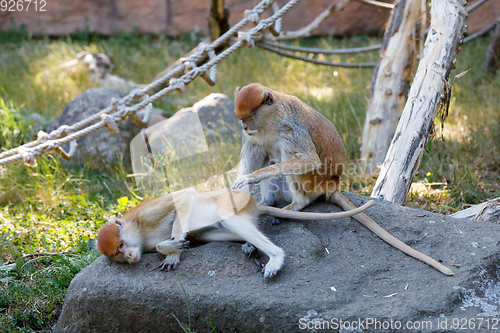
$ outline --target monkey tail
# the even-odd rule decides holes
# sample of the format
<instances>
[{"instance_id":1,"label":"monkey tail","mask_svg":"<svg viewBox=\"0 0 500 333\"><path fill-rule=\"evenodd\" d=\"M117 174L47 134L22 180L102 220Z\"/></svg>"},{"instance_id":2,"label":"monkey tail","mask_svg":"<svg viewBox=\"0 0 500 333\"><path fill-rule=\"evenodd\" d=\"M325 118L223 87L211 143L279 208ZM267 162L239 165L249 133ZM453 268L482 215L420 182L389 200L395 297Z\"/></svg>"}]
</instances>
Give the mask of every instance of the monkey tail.
<instances>
[{"instance_id":1,"label":"monkey tail","mask_svg":"<svg viewBox=\"0 0 500 333\"><path fill-rule=\"evenodd\" d=\"M268 215L276 217L306 220L328 220L339 219L353 216L362 212L373 205L373 200L371 200L366 203L358 208L353 206L353 209L348 210L343 212L329 213L320 213L304 212L294 211L272 207L258 205L259 215Z\"/></svg>"},{"instance_id":2,"label":"monkey tail","mask_svg":"<svg viewBox=\"0 0 500 333\"><path fill-rule=\"evenodd\" d=\"M354 216L354 218L390 245L398 249L406 254L419 260L429 265L444 274L450 276L455 274L451 270L430 257L417 251L391 235L366 215L363 213ZM345 210L351 209L355 207L340 191L336 191L331 197L332 202L336 204Z\"/></svg>"}]
</instances>

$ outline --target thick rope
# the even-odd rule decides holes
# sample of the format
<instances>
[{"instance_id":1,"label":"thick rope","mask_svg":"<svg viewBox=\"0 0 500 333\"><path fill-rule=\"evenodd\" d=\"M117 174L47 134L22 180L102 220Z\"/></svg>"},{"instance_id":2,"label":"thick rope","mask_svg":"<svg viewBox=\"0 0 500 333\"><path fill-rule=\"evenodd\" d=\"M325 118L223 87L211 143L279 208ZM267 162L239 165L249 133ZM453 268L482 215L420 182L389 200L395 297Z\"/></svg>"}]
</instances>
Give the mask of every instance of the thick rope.
<instances>
[{"instance_id":1,"label":"thick rope","mask_svg":"<svg viewBox=\"0 0 500 333\"><path fill-rule=\"evenodd\" d=\"M129 116L140 126L145 126L149 120L151 113L152 103L174 90L185 92L185 86L198 76L202 76L210 85L214 85L217 74L216 64L243 45L251 46L255 45L256 38L268 29L275 35L279 35L281 28L281 17L300 0L291 0L280 10L273 0L263 0L251 10L247 10L243 19L211 44L202 45L197 51L172 70L142 89L135 89L119 100L112 101L111 106L102 110L94 115L70 126L64 125L48 134L39 135L37 140L7 151L0 153L0 166L23 159L27 165L36 166L35 156L50 152L55 152L65 159L71 159L76 149L76 140L104 127L117 134L118 128L116 123ZM376 63L348 63L325 61L297 56L279 49L285 49L296 51L331 54L343 54L372 51L380 48L380 45L348 49L329 50L294 47L281 44L275 45L268 43L260 43L260 47L285 56L322 65L342 67L374 67ZM247 33L240 33L239 40L229 48L216 57L214 50L223 45L248 22L253 22L258 25ZM354 0L362 3L386 9L392 9L395 5L374 0ZM465 43L491 30L496 25L494 24L464 39ZM261 21L259 16L272 5L275 13L272 17ZM488 0L478 0L466 9L469 13L483 4ZM210 60L201 67L196 67L196 62L204 58L206 53ZM66 153L60 146L71 142L70 152ZM146 107L144 118L140 119L136 113ZM169 85L149 98L149 94L163 87ZM140 103L130 106L135 102L142 98Z\"/></svg>"},{"instance_id":2,"label":"thick rope","mask_svg":"<svg viewBox=\"0 0 500 333\"><path fill-rule=\"evenodd\" d=\"M473 11L482 5L489 0L478 0L471 5L470 5L465 8L468 13L472 12Z\"/></svg>"},{"instance_id":3,"label":"thick rope","mask_svg":"<svg viewBox=\"0 0 500 333\"><path fill-rule=\"evenodd\" d=\"M473 34L468 36L463 39L463 43L467 43L473 40L486 34L495 28L497 23L496 22L492 24Z\"/></svg>"},{"instance_id":4,"label":"thick rope","mask_svg":"<svg viewBox=\"0 0 500 333\"><path fill-rule=\"evenodd\" d=\"M188 70L190 65L202 59L205 52L209 51L208 47L213 50L223 45L246 24L251 21L246 15L241 21L207 47L201 48L189 57L186 61L153 82L141 90L135 89L119 101L115 101L110 107L104 109L97 113L70 126L64 125L53 131L44 137L16 148L0 153L0 165L10 163L11 159L4 161L5 158L20 153L20 148L24 153L26 148L31 148L39 145L51 140L59 139L88 126L100 120L102 114L107 114L116 110L118 104L128 106L146 94L156 91L167 84L171 78L178 77ZM275 0L263 0L251 10L258 15L259 15L272 5Z\"/></svg>"},{"instance_id":5,"label":"thick rope","mask_svg":"<svg viewBox=\"0 0 500 333\"><path fill-rule=\"evenodd\" d=\"M4 153L0 154L0 166L23 159L27 165L36 165L35 156L53 151L59 147L88 135L104 127L112 131L117 131L116 123L146 107L174 90L185 91L185 86L195 79L216 66L219 62L241 47L247 45L253 45L258 37L273 25L276 29L275 22L301 0L291 0L272 16L259 22L256 27L247 32L235 43L220 54L216 56L211 51L222 45L250 20L248 15L236 25L215 41L192 55L182 64L149 85L142 89L136 89L126 96L118 101L113 101L111 106L88 118L72 126L63 127L33 142ZM275 0L264 0L255 7L251 12L260 14L272 4ZM210 60L200 67L193 68L192 63L204 57L203 52L208 52ZM145 97L141 102L132 105L133 102L164 85L168 81L168 86L149 97ZM209 77L215 79L214 70ZM89 126L87 125L98 120L102 120ZM175 76L184 74L179 79ZM189 68L191 68L187 73L183 74Z\"/></svg>"},{"instance_id":6,"label":"thick rope","mask_svg":"<svg viewBox=\"0 0 500 333\"><path fill-rule=\"evenodd\" d=\"M310 58L296 55L292 53L280 50L266 43L258 43L257 46L262 48L273 52L283 56L312 63L316 64L329 66L334 67L352 68L375 67L377 63L376 62L356 63L337 62L315 59L317 58Z\"/></svg>"},{"instance_id":7,"label":"thick rope","mask_svg":"<svg viewBox=\"0 0 500 333\"><path fill-rule=\"evenodd\" d=\"M290 45L279 43L266 42L264 43L259 43L258 46L262 45L262 44L279 49L294 51L311 53L332 54L349 54L367 52L379 50L382 46L381 44L377 44L369 46L353 48L339 49L326 49L316 48L302 47Z\"/></svg>"}]
</instances>

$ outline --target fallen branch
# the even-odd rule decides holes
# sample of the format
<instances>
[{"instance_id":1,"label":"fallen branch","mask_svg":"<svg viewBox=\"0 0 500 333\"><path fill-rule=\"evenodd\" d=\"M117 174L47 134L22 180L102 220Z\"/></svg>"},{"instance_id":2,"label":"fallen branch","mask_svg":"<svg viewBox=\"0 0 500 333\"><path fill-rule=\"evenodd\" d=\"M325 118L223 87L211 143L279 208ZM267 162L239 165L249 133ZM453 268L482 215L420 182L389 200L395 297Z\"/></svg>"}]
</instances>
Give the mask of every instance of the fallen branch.
<instances>
[{"instance_id":1,"label":"fallen branch","mask_svg":"<svg viewBox=\"0 0 500 333\"><path fill-rule=\"evenodd\" d=\"M21 257L23 258L37 257L42 256L53 256L62 255L70 252L68 251L65 251L57 253L45 252L41 252L26 254Z\"/></svg>"},{"instance_id":2,"label":"fallen branch","mask_svg":"<svg viewBox=\"0 0 500 333\"><path fill-rule=\"evenodd\" d=\"M470 5L465 8L468 13L472 12L473 11L482 5L489 0L478 0L471 5Z\"/></svg>"},{"instance_id":3,"label":"fallen branch","mask_svg":"<svg viewBox=\"0 0 500 333\"><path fill-rule=\"evenodd\" d=\"M450 215L451 217L458 218L462 218L469 219L475 221L479 220L498 223L500 222L500 198L496 198L486 202L476 205L464 210L455 213Z\"/></svg>"},{"instance_id":4,"label":"fallen branch","mask_svg":"<svg viewBox=\"0 0 500 333\"><path fill-rule=\"evenodd\" d=\"M486 27L475 33L464 38L463 43L466 43L471 41L484 35L485 35L495 28L497 23L495 21L494 23Z\"/></svg>"}]
</instances>

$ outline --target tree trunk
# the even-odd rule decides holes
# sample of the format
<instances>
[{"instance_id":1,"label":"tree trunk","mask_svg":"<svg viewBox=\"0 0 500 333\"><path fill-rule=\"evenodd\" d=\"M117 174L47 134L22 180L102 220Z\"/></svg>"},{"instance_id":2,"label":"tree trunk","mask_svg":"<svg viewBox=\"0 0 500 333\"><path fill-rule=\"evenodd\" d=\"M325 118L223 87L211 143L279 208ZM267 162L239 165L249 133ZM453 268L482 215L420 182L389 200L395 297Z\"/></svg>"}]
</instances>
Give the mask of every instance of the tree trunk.
<instances>
[{"instance_id":1,"label":"tree trunk","mask_svg":"<svg viewBox=\"0 0 500 333\"><path fill-rule=\"evenodd\" d=\"M487 51L483 67L488 73L494 74L500 66L500 16L497 21L495 30L493 35L492 40Z\"/></svg>"},{"instance_id":2,"label":"tree trunk","mask_svg":"<svg viewBox=\"0 0 500 333\"><path fill-rule=\"evenodd\" d=\"M229 12L224 5L224 0L211 0L210 5L208 17L209 35L211 41L214 41L222 35L229 30Z\"/></svg>"},{"instance_id":3,"label":"tree trunk","mask_svg":"<svg viewBox=\"0 0 500 333\"><path fill-rule=\"evenodd\" d=\"M431 24L425 44L425 48L409 93L408 101L406 104L380 173L371 196L402 204L406 200L410 186L417 171L438 111L440 107L447 107L449 101L451 86L448 81L449 74L455 63L456 57L463 36L466 13L464 6L465 0L431 0Z\"/></svg>"},{"instance_id":4,"label":"tree trunk","mask_svg":"<svg viewBox=\"0 0 500 333\"><path fill-rule=\"evenodd\" d=\"M376 166L383 162L397 126L398 121L405 104L409 87L412 64L415 58L416 50L416 28L421 12L421 0L399 0L391 15L381 48L378 64L375 70L371 88L371 96L365 121L361 157L367 164L367 172L373 175L376 171Z\"/></svg>"}]
</instances>

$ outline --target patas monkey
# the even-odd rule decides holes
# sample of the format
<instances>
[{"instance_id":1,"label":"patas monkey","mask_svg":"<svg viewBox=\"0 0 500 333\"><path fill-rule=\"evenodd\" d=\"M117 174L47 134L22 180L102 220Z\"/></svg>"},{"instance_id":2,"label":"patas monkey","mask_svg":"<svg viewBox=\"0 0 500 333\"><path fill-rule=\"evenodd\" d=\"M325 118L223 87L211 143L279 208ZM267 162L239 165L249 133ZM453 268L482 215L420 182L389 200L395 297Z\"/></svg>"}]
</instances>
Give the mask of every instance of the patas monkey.
<instances>
[{"instance_id":1,"label":"patas monkey","mask_svg":"<svg viewBox=\"0 0 500 333\"><path fill-rule=\"evenodd\" d=\"M234 114L242 123L244 141L240 156L239 174L232 188L240 188L248 184L260 183L262 200L260 204L273 206L278 195L292 202L283 209L290 210L300 210L321 196L347 210L355 207L339 190L339 181L345 162L345 150L341 139L334 125L321 114L294 96L276 92L256 82L242 88L236 88ZM363 213L353 216L357 220L385 241L405 253L430 265L446 275L454 275L451 270L429 257L411 248L391 235ZM284 176L287 181L281 181Z\"/></svg>"},{"instance_id":2,"label":"patas monkey","mask_svg":"<svg viewBox=\"0 0 500 333\"><path fill-rule=\"evenodd\" d=\"M114 261L132 263L140 260L142 252L158 251L166 256L159 268L169 270L174 269L179 262L182 249L188 245L187 236L203 242L220 241L238 241L247 242L241 247L245 253L251 253L256 246L270 258L263 270L264 278L272 277L281 269L285 255L284 251L272 243L257 228L258 216L262 214L288 218L315 220L328 220L352 216L363 211L373 205L372 200L360 207L347 212L333 213L310 213L289 211L271 207L257 206L252 196L245 192L227 189L209 192L198 193L191 188L147 200L127 212L120 218L112 218L98 231L97 249Z\"/></svg>"}]
</instances>

